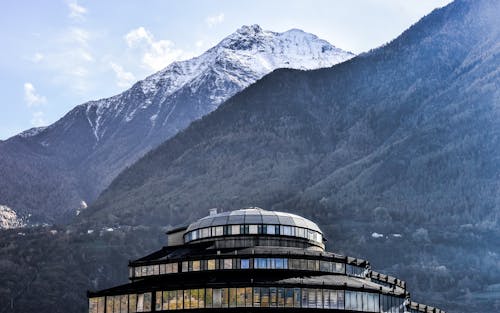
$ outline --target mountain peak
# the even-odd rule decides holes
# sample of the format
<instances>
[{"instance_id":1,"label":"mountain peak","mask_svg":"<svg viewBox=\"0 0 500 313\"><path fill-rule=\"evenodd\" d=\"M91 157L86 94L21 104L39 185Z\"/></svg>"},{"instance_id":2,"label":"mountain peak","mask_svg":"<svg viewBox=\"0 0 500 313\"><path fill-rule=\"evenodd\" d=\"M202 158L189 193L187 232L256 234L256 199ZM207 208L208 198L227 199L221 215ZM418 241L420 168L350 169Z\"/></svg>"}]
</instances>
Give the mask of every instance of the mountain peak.
<instances>
[{"instance_id":1,"label":"mountain peak","mask_svg":"<svg viewBox=\"0 0 500 313\"><path fill-rule=\"evenodd\" d=\"M263 32L263 30L258 24L254 24L252 25L244 25L237 30L236 33L237 33L248 36L250 35L254 35Z\"/></svg>"}]
</instances>

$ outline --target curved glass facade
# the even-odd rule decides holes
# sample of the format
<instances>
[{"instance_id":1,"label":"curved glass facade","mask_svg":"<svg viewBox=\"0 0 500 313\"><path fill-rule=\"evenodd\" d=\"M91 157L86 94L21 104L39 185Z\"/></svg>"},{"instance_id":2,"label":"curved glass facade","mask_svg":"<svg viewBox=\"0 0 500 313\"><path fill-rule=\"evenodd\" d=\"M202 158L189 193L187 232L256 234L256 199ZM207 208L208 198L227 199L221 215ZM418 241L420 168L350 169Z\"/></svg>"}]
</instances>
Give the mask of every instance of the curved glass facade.
<instances>
[{"instance_id":1,"label":"curved glass facade","mask_svg":"<svg viewBox=\"0 0 500 313\"><path fill-rule=\"evenodd\" d=\"M312 309L336 312L425 313L445 313L438 309L410 301L405 281L373 271L367 261L324 251L323 234L317 225L302 217L288 213L265 211L258 207L208 215L186 227L181 227L169 232L169 245L129 264L130 283L105 290L89 293L89 313L125 313L194 310L201 312L219 312L225 309L234 312L257 312L267 309L291 310L308 312Z\"/></svg>"}]
</instances>

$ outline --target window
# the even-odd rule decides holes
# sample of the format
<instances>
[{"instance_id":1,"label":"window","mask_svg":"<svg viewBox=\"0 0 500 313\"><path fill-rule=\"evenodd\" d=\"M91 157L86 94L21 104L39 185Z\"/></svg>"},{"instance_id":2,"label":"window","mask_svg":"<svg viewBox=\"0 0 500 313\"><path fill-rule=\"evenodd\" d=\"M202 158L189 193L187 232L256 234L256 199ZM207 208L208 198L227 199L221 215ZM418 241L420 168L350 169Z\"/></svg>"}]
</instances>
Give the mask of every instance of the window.
<instances>
[{"instance_id":1,"label":"window","mask_svg":"<svg viewBox=\"0 0 500 313\"><path fill-rule=\"evenodd\" d=\"M250 260L248 259L241 259L241 268L244 269L249 269L250 267Z\"/></svg>"},{"instance_id":2,"label":"window","mask_svg":"<svg viewBox=\"0 0 500 313\"><path fill-rule=\"evenodd\" d=\"M205 307L207 308L211 308L213 304L213 297L212 290L211 288L207 288L205 291L206 300L205 303Z\"/></svg>"},{"instance_id":3,"label":"window","mask_svg":"<svg viewBox=\"0 0 500 313\"><path fill-rule=\"evenodd\" d=\"M267 225L266 234L274 235L275 233L275 225Z\"/></svg>"},{"instance_id":4,"label":"window","mask_svg":"<svg viewBox=\"0 0 500 313\"><path fill-rule=\"evenodd\" d=\"M215 270L216 268L216 261L215 259L211 259L207 261L207 269L210 270Z\"/></svg>"},{"instance_id":5,"label":"window","mask_svg":"<svg viewBox=\"0 0 500 313\"><path fill-rule=\"evenodd\" d=\"M278 297L277 304L278 307L284 307L285 305L285 292L284 288L277 288L277 293Z\"/></svg>"},{"instance_id":6,"label":"window","mask_svg":"<svg viewBox=\"0 0 500 313\"><path fill-rule=\"evenodd\" d=\"M137 312L144 312L144 294L138 294L137 299ZM106 310L107 313L111 312L107 310Z\"/></svg>"},{"instance_id":7,"label":"window","mask_svg":"<svg viewBox=\"0 0 500 313\"><path fill-rule=\"evenodd\" d=\"M151 311L151 307L152 293L144 293L144 312L149 312Z\"/></svg>"},{"instance_id":8,"label":"window","mask_svg":"<svg viewBox=\"0 0 500 313\"><path fill-rule=\"evenodd\" d=\"M215 236L223 236L224 234L224 230L223 226L218 226L216 227L215 228Z\"/></svg>"},{"instance_id":9,"label":"window","mask_svg":"<svg viewBox=\"0 0 500 313\"><path fill-rule=\"evenodd\" d=\"M300 260L298 259L290 259L290 269L301 269Z\"/></svg>"},{"instance_id":10,"label":"window","mask_svg":"<svg viewBox=\"0 0 500 313\"><path fill-rule=\"evenodd\" d=\"M305 229L301 228L296 228L296 236L299 237L305 237Z\"/></svg>"},{"instance_id":11,"label":"window","mask_svg":"<svg viewBox=\"0 0 500 313\"><path fill-rule=\"evenodd\" d=\"M305 288L303 289L302 290L301 307L303 308L307 308L308 306L308 289Z\"/></svg>"},{"instance_id":12,"label":"window","mask_svg":"<svg viewBox=\"0 0 500 313\"><path fill-rule=\"evenodd\" d=\"M270 296L270 306L272 307L276 307L277 305L277 288L275 287L271 287L269 288Z\"/></svg>"},{"instance_id":13,"label":"window","mask_svg":"<svg viewBox=\"0 0 500 313\"><path fill-rule=\"evenodd\" d=\"M294 307L298 308L300 307L301 297L301 289L299 288L294 288L293 291L293 303Z\"/></svg>"},{"instance_id":14,"label":"window","mask_svg":"<svg viewBox=\"0 0 500 313\"><path fill-rule=\"evenodd\" d=\"M129 313L134 313L136 312L137 304L137 295L135 294L130 294L129 297Z\"/></svg>"},{"instance_id":15,"label":"window","mask_svg":"<svg viewBox=\"0 0 500 313\"><path fill-rule=\"evenodd\" d=\"M160 273L161 275L166 274L166 264L160 264Z\"/></svg>"},{"instance_id":16,"label":"window","mask_svg":"<svg viewBox=\"0 0 500 313\"><path fill-rule=\"evenodd\" d=\"M206 238L211 236L210 228L205 228L201 229L200 239L201 238Z\"/></svg>"},{"instance_id":17,"label":"window","mask_svg":"<svg viewBox=\"0 0 500 313\"><path fill-rule=\"evenodd\" d=\"M245 306L247 307L251 307L252 305L252 289L251 287L247 287L246 289L245 287Z\"/></svg>"},{"instance_id":18,"label":"window","mask_svg":"<svg viewBox=\"0 0 500 313\"><path fill-rule=\"evenodd\" d=\"M292 227L290 226L281 226L281 234L287 236L292 236Z\"/></svg>"},{"instance_id":19,"label":"window","mask_svg":"<svg viewBox=\"0 0 500 313\"><path fill-rule=\"evenodd\" d=\"M232 235L236 235L240 234L240 225L232 225L231 228L231 233Z\"/></svg>"},{"instance_id":20,"label":"window","mask_svg":"<svg viewBox=\"0 0 500 313\"><path fill-rule=\"evenodd\" d=\"M205 308L205 289L198 289L198 308Z\"/></svg>"},{"instance_id":21,"label":"window","mask_svg":"<svg viewBox=\"0 0 500 313\"><path fill-rule=\"evenodd\" d=\"M293 289L291 288L286 288L285 291L285 307L293 307L294 302L294 298Z\"/></svg>"},{"instance_id":22,"label":"window","mask_svg":"<svg viewBox=\"0 0 500 313\"><path fill-rule=\"evenodd\" d=\"M89 313L97 313L98 309L98 307L97 298L89 298Z\"/></svg>"},{"instance_id":23,"label":"window","mask_svg":"<svg viewBox=\"0 0 500 313\"><path fill-rule=\"evenodd\" d=\"M253 306L256 307L260 307L261 305L261 297L260 290L261 288L256 287L254 288L253 289Z\"/></svg>"},{"instance_id":24,"label":"window","mask_svg":"<svg viewBox=\"0 0 500 313\"><path fill-rule=\"evenodd\" d=\"M187 272L189 268L189 262L187 261L183 261L182 264L182 272Z\"/></svg>"},{"instance_id":25,"label":"window","mask_svg":"<svg viewBox=\"0 0 500 313\"><path fill-rule=\"evenodd\" d=\"M156 291L155 300L155 311L161 311L162 309L162 292L160 291ZM126 313L126 311L124 312Z\"/></svg>"},{"instance_id":26,"label":"window","mask_svg":"<svg viewBox=\"0 0 500 313\"><path fill-rule=\"evenodd\" d=\"M229 307L236 307L237 301L237 288L229 288Z\"/></svg>"},{"instance_id":27,"label":"window","mask_svg":"<svg viewBox=\"0 0 500 313\"><path fill-rule=\"evenodd\" d=\"M213 307L216 308L220 308L222 305L222 289L213 289Z\"/></svg>"},{"instance_id":28,"label":"window","mask_svg":"<svg viewBox=\"0 0 500 313\"><path fill-rule=\"evenodd\" d=\"M135 277L140 277L142 273L141 268L142 267L135 267Z\"/></svg>"},{"instance_id":29,"label":"window","mask_svg":"<svg viewBox=\"0 0 500 313\"><path fill-rule=\"evenodd\" d=\"M314 289L308 289L308 307L311 308L316 308L316 290Z\"/></svg>"},{"instance_id":30,"label":"window","mask_svg":"<svg viewBox=\"0 0 500 313\"><path fill-rule=\"evenodd\" d=\"M223 262L223 269L230 269L234 268L232 266L232 259L224 259Z\"/></svg>"},{"instance_id":31,"label":"window","mask_svg":"<svg viewBox=\"0 0 500 313\"><path fill-rule=\"evenodd\" d=\"M254 261L254 267L260 269L265 269L267 266L267 259L265 258L255 258Z\"/></svg>"},{"instance_id":32,"label":"window","mask_svg":"<svg viewBox=\"0 0 500 313\"><path fill-rule=\"evenodd\" d=\"M198 260L194 261L192 261L192 271L200 271L200 261Z\"/></svg>"},{"instance_id":33,"label":"window","mask_svg":"<svg viewBox=\"0 0 500 313\"><path fill-rule=\"evenodd\" d=\"M269 307L269 288L260 288L261 295L261 307Z\"/></svg>"},{"instance_id":34,"label":"window","mask_svg":"<svg viewBox=\"0 0 500 313\"><path fill-rule=\"evenodd\" d=\"M223 288L222 291L222 307L228 307L229 294L228 289L229 288Z\"/></svg>"},{"instance_id":35,"label":"window","mask_svg":"<svg viewBox=\"0 0 500 313\"><path fill-rule=\"evenodd\" d=\"M183 297L184 309L190 309L191 307L190 294L190 290L184 290Z\"/></svg>"},{"instance_id":36,"label":"window","mask_svg":"<svg viewBox=\"0 0 500 313\"><path fill-rule=\"evenodd\" d=\"M249 225L249 234L258 234L258 225Z\"/></svg>"},{"instance_id":37,"label":"window","mask_svg":"<svg viewBox=\"0 0 500 313\"><path fill-rule=\"evenodd\" d=\"M181 290L177 290L176 297L176 308L179 309L183 309L183 291Z\"/></svg>"},{"instance_id":38,"label":"window","mask_svg":"<svg viewBox=\"0 0 500 313\"><path fill-rule=\"evenodd\" d=\"M245 297L245 288L237 288L236 293L237 303L237 307L245 307L246 300Z\"/></svg>"},{"instance_id":39,"label":"window","mask_svg":"<svg viewBox=\"0 0 500 313\"><path fill-rule=\"evenodd\" d=\"M98 297L97 299L97 303L98 307L97 309L97 313L104 313L105 309L105 297ZM135 313L135 308L134 306L134 311L131 313Z\"/></svg>"},{"instance_id":40,"label":"window","mask_svg":"<svg viewBox=\"0 0 500 313\"><path fill-rule=\"evenodd\" d=\"M120 313L120 308L121 304L120 300L120 296L115 296L114 299L114 309L113 313Z\"/></svg>"},{"instance_id":41,"label":"window","mask_svg":"<svg viewBox=\"0 0 500 313\"><path fill-rule=\"evenodd\" d=\"M199 296L198 289L194 289L190 290L190 296L191 308L198 308L199 300Z\"/></svg>"}]
</instances>

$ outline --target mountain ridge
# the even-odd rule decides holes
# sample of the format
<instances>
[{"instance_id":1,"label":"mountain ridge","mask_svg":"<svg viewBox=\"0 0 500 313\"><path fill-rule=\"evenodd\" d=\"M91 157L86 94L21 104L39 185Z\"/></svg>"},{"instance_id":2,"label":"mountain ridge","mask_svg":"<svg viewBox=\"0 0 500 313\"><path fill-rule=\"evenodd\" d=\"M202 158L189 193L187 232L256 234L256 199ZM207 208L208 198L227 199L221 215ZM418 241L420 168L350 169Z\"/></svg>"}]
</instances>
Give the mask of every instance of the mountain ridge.
<instances>
[{"instance_id":1,"label":"mountain ridge","mask_svg":"<svg viewBox=\"0 0 500 313\"><path fill-rule=\"evenodd\" d=\"M335 47L314 35L296 30L280 33L263 30L259 25L244 26L201 55L189 60L176 62L136 83L129 89L115 96L87 102L77 106L53 124L44 128L33 128L0 143L0 172L5 174L5 179L0 182L0 200L25 215L32 214L35 222L63 222L72 218L81 201L91 203L97 196L122 169L130 165L149 150L188 126L191 122L212 111L222 102L277 67L292 67L308 69L332 65L354 56ZM27 189L31 195L26 196L23 191Z\"/></svg>"}]
</instances>

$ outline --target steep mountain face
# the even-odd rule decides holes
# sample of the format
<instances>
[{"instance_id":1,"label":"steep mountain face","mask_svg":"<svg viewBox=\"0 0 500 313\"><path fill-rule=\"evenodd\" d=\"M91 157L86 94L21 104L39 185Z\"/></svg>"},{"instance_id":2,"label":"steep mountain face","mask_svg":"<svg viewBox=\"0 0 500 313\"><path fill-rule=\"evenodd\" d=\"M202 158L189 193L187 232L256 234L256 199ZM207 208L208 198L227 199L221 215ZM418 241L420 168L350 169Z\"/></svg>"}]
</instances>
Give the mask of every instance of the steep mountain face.
<instances>
[{"instance_id":1,"label":"steep mountain face","mask_svg":"<svg viewBox=\"0 0 500 313\"><path fill-rule=\"evenodd\" d=\"M408 280L417 296L451 311L482 312L498 310L499 256L500 120L499 23L497 17L500 7L499 1L474 1L460 0L427 16L391 43L331 68L313 71L278 70L233 97L213 112L163 144L123 172L83 215L81 222L90 225L172 225L204 215L210 207L228 208L254 205L277 210L292 211L319 221L330 240L331 249L364 257L391 273Z\"/></svg>"},{"instance_id":2,"label":"steep mountain face","mask_svg":"<svg viewBox=\"0 0 500 313\"><path fill-rule=\"evenodd\" d=\"M54 222L73 215L83 201L90 203L111 181L121 170L130 165L149 150L186 127L193 121L212 111L225 100L273 70L279 68L315 69L321 67L328 67L353 57L351 53L343 51L309 33L294 29L283 33L265 31L256 25L243 27L200 56L190 60L173 63L163 70L137 83L127 91L113 97L79 105L58 121L48 127L29 130L0 143L0 174L3 178L0 182L0 203L5 203L24 215L33 214L32 221Z\"/></svg>"}]
</instances>

